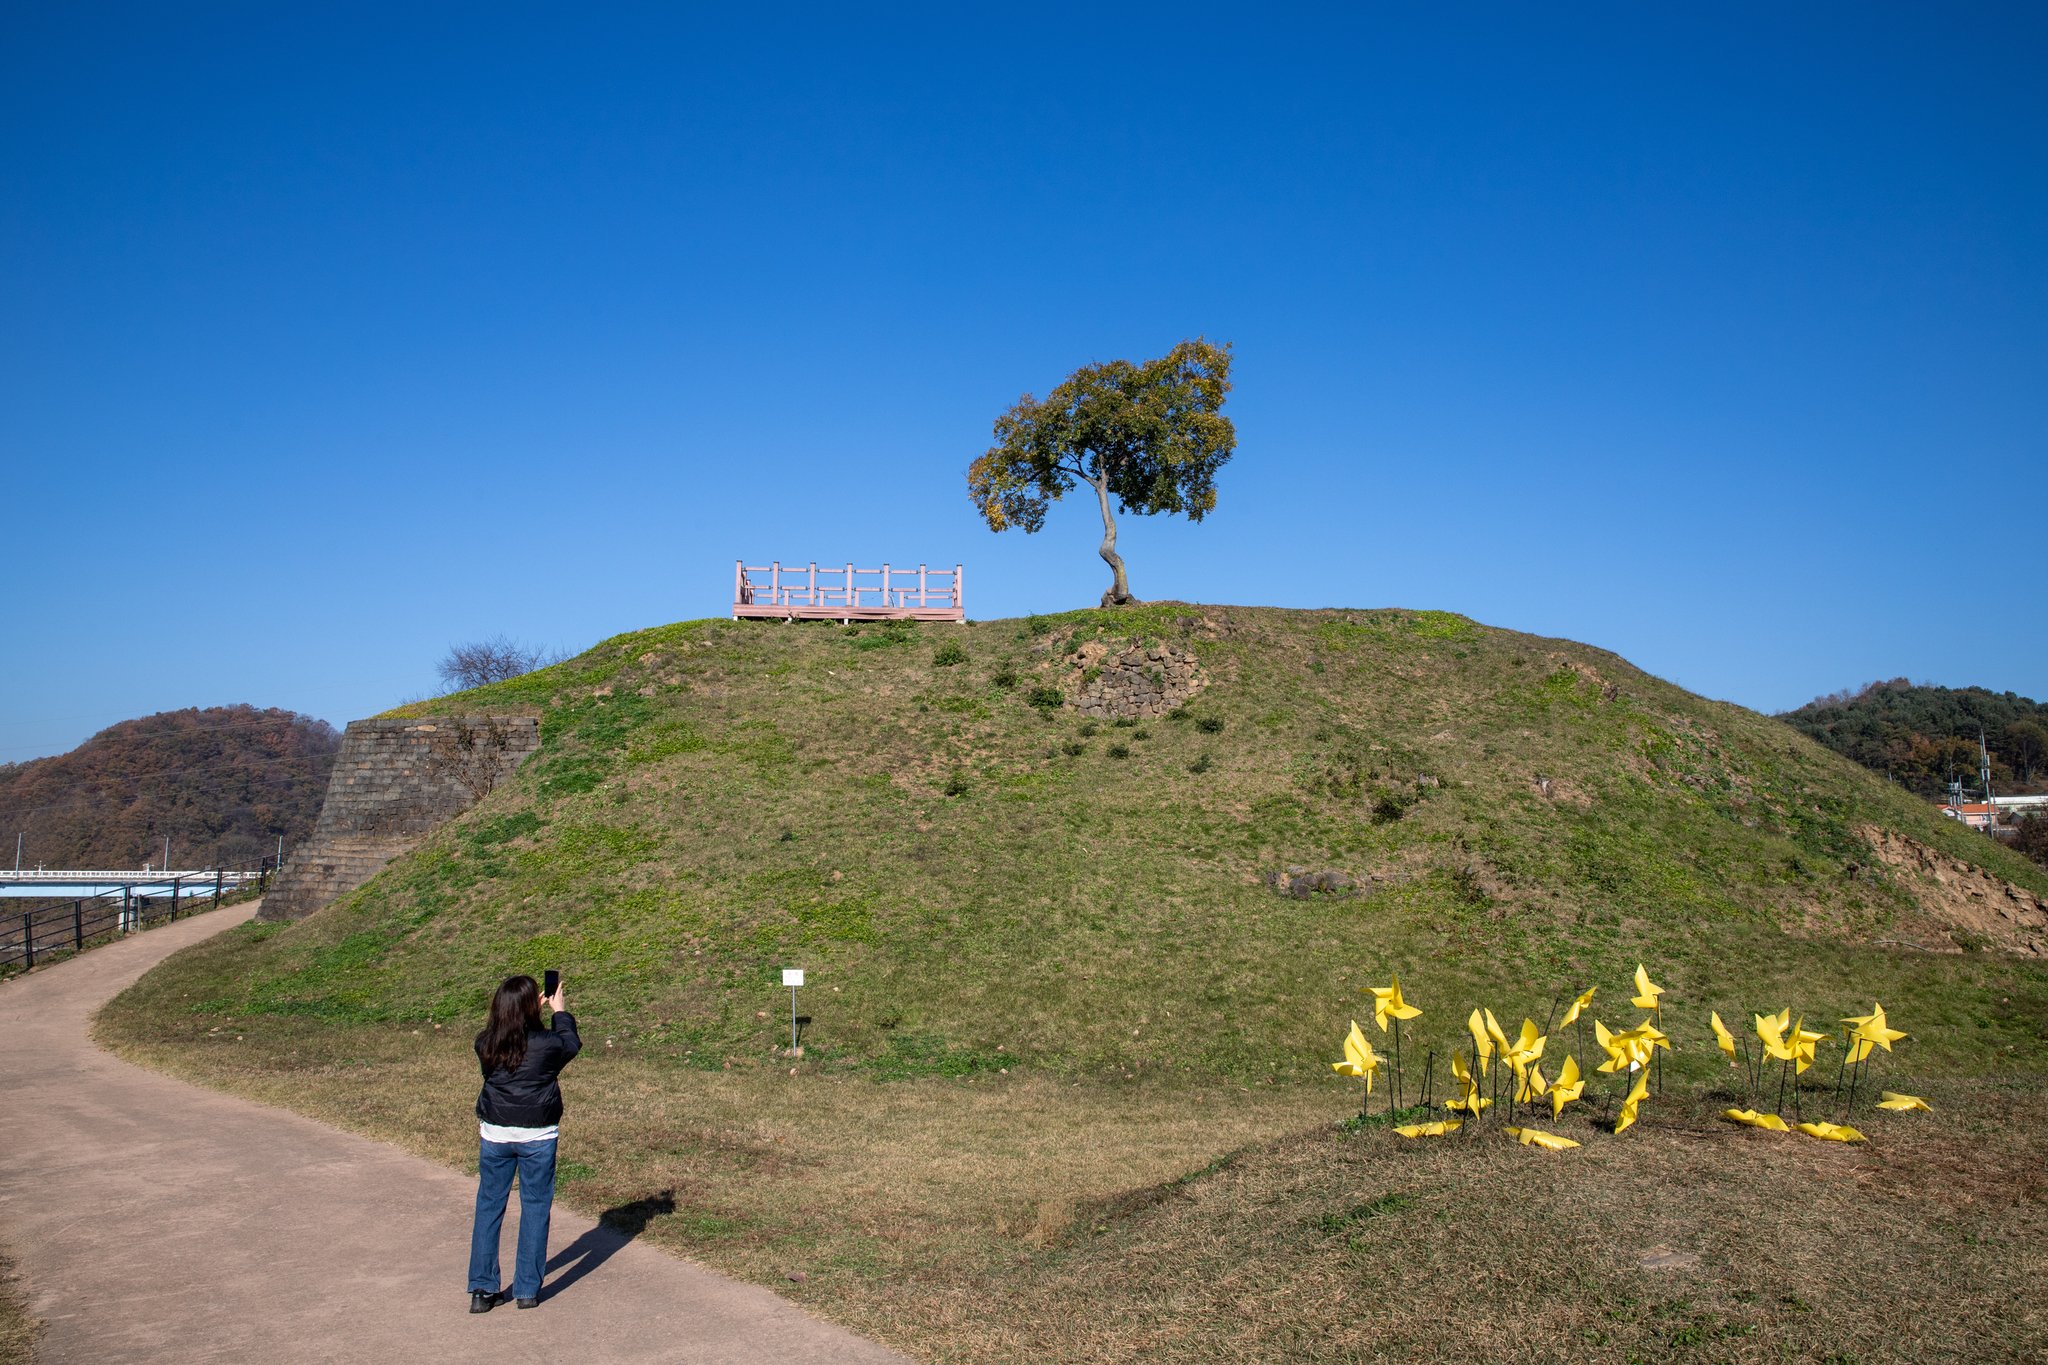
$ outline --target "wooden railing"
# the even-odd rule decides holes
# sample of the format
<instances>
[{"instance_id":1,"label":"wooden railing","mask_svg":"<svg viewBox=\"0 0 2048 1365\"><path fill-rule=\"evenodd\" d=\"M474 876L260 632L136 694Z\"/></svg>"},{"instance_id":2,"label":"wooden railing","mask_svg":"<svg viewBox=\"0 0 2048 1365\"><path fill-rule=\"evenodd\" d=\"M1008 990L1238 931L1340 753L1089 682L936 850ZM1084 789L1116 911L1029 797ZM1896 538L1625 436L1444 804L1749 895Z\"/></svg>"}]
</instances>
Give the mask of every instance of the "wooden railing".
<instances>
[{"instance_id":1,"label":"wooden railing","mask_svg":"<svg viewBox=\"0 0 2048 1365\"><path fill-rule=\"evenodd\" d=\"M858 620L889 619L964 621L963 566L934 569L922 563L914 568L896 568L886 563L877 569L807 564L749 566L736 560L733 618Z\"/></svg>"}]
</instances>

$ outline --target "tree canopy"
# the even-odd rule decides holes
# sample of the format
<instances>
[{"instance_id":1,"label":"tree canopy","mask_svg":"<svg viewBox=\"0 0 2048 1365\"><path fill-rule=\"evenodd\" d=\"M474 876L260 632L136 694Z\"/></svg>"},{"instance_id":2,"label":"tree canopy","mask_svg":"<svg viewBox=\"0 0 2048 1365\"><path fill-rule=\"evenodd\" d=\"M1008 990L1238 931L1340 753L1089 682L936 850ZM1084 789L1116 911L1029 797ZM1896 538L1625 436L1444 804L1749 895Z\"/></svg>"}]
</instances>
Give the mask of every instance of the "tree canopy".
<instances>
[{"instance_id":1,"label":"tree canopy","mask_svg":"<svg viewBox=\"0 0 2048 1365\"><path fill-rule=\"evenodd\" d=\"M1198 522L1216 507L1215 473L1234 453L1235 427L1220 412L1229 391L1230 348L1198 338L1181 342L1162 358L1136 363L1119 359L1080 368L1040 401L1028 393L994 422L995 444L968 468L969 495L992 531L1020 528L1028 534L1041 530L1049 506L1081 482L1095 491L1105 528L1099 552L1114 574L1101 603L1106 606L1133 601L1126 570L1116 546L1117 526L1111 509L1143 515L1178 513Z\"/></svg>"},{"instance_id":2,"label":"tree canopy","mask_svg":"<svg viewBox=\"0 0 2048 1365\"><path fill-rule=\"evenodd\" d=\"M1828 747L1931 798L1940 796L1952 774L1973 788L1977 785L1980 734L1992 757L1994 786L2009 795L2019 787L2032 787L2048 765L2048 705L2008 692L1920 685L1901 677L1815 700L1780 717Z\"/></svg>"}]
</instances>

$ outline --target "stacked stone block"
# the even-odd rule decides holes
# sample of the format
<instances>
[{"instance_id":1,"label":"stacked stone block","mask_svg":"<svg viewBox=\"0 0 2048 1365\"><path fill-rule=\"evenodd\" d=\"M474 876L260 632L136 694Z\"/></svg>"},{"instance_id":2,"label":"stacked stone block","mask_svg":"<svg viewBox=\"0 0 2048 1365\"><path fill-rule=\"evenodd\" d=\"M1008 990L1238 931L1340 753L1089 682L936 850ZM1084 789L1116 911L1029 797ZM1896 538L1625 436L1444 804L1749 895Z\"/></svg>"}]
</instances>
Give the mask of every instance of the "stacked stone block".
<instances>
[{"instance_id":1,"label":"stacked stone block","mask_svg":"<svg viewBox=\"0 0 2048 1365\"><path fill-rule=\"evenodd\" d=\"M470 808L539 748L539 721L531 716L471 715L422 719L374 719L348 725L315 830L287 864L264 899L260 915L267 920L299 920L355 888L449 820Z\"/></svg>"},{"instance_id":2,"label":"stacked stone block","mask_svg":"<svg viewBox=\"0 0 2048 1365\"><path fill-rule=\"evenodd\" d=\"M1206 684L1193 655L1168 645L1133 645L1118 653L1106 653L1086 671L1072 703L1083 715L1113 719L1141 719L1161 717L1181 706Z\"/></svg>"}]
</instances>

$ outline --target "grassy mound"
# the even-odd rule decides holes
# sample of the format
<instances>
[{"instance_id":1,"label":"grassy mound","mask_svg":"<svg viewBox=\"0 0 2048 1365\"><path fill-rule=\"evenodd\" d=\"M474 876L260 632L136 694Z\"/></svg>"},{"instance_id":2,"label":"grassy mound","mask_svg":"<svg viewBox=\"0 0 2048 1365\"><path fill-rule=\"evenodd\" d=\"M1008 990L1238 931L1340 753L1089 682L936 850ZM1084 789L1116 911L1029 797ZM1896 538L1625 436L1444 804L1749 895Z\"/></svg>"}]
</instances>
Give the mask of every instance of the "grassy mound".
<instances>
[{"instance_id":1,"label":"grassy mound","mask_svg":"<svg viewBox=\"0 0 2048 1365\"><path fill-rule=\"evenodd\" d=\"M1388 1272L1358 1249L1421 1214L1322 1232L1314 1218L1351 1216L1349 1162L1406 1160L1385 1132L1305 1138L1357 1103L1327 1068L1364 985L1396 972L1424 1014L1405 1034L1411 1057L1454 1046L1475 1003L1513 1024L1597 983L1596 1016L1632 1023L1625 983L1641 959L1664 985L1672 1093L1625 1141L1664 1145L1675 1185L1622 1181L1612 1204L1690 1228L1692 1194L1714 1184L1748 1135L1706 1119L1726 1078L1704 1021L1783 1005L1828 1022L1879 1001L1914 1038L1885 1084L2020 1089L2029 1114L2048 1058L2048 970L2029 952L2048 875L1769 718L1690 695L1596 649L1481 626L1445 612L1222 609L1171 603L957 627L688 622L616 638L554 669L405 709L412 714L529 707L542 717L542 751L476 809L347 898L296 926L248 925L170 960L107 1010L102 1034L137 1058L399 1142L454 1165L474 1156L468 1038L498 977L560 966L591 1046L571 1074L563 1197L931 1358L1199 1358L1212 1338L1161 1335L1158 1300L1251 1313L1215 1284L1252 1284L1258 1303L1226 1358L1289 1357L1329 1314L1290 1317L1279 1267L1366 1295ZM1148 641L1193 653L1207 685L1174 716L1131 724L1089 721L1064 705L1106 646ZM1744 1272L1718 1282L1713 1331L1753 1330L1783 1353L1825 1355ZM1535 1359L1600 1333L1633 1349L1691 1324L1616 1322L1590 1301L1558 1308ZM1446 1211L1529 1154L1502 1144L1456 1194L1433 1156L1381 1192ZM1272 1261L1196 1205L1223 1188L1250 1190L1288 1254ZM789 1057L782 966L807 967L805 1053ZM1810 1226L1853 1239L1893 1225L1838 1200ZM1466 1291L1430 1272L1410 1284L1424 1313L1459 1314ZM1875 1160L1799 1148L1771 1168L1820 1175ZM1920 1248L1970 1258L1983 1229L1965 1219ZM1550 1226L1573 1206L1562 1177L1538 1189ZM1143 1249L1145 1268L1106 1278L1112 1247ZM1425 1359L1420 1317L1388 1338ZM1089 1302L1089 1323L1048 1324L1066 1301ZM1298 898L1273 883L1338 872ZM1877 1329L1845 1307L1844 1341ZM1766 1258L1790 1275L1810 1256Z\"/></svg>"},{"instance_id":2,"label":"grassy mound","mask_svg":"<svg viewBox=\"0 0 2048 1365\"><path fill-rule=\"evenodd\" d=\"M1447 613L1221 610L1169 604L963 628L691 622L621 637L541 674L407 708L410 714L530 705L543 715L544 748L511 785L347 900L294 928L252 927L218 948L236 967L192 1002L202 1012L384 1022L471 1020L501 974L558 964L620 1045L705 1067L763 1064L788 1027L774 988L782 965L810 968L808 1059L889 1076L1029 1069L1097 1073L1177 1071L1237 1079L1316 1075L1364 979L1398 969L1425 1006L1480 998L1542 1018L1552 997L1652 960L1675 999L1728 1014L1823 988L1822 1010L1876 996L1929 1033L1928 1058L1956 1067L2038 1060L2047 994L2039 973L1993 956L1958 963L1898 945L1958 946L1950 928L1922 912L1912 875L1877 858L1864 831L1884 829L2042 893L2048 877L1769 719L1692 696L1586 647L1481 627ZM1076 680L1078 648L1094 637L1164 640L1193 650L1211 684L1174 717L1135 725L1090 723L1048 701ZM1288 868L1343 871L1360 893L1283 896L1265 879ZM1971 1035L1948 1047L1929 1026L1968 1019ZM1464 1009L1432 1014L1452 1039Z\"/></svg>"}]
</instances>

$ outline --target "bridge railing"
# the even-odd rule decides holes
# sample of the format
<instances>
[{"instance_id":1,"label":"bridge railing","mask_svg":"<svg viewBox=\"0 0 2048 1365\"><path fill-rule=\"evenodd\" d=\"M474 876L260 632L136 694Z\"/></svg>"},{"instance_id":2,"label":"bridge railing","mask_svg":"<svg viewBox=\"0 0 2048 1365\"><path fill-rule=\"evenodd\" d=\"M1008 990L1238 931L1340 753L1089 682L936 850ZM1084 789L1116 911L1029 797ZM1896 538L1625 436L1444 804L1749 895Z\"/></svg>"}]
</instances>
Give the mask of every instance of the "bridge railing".
<instances>
[{"instance_id":1,"label":"bridge railing","mask_svg":"<svg viewBox=\"0 0 2048 1365\"><path fill-rule=\"evenodd\" d=\"M220 904L224 893L238 888L222 871L195 874L187 886L184 878L173 878L170 895L138 896L120 889L20 912L0 911L0 969L32 969L37 962L58 953L77 952L105 940ZM267 885L267 867L243 878Z\"/></svg>"},{"instance_id":2,"label":"bridge railing","mask_svg":"<svg viewBox=\"0 0 2048 1365\"><path fill-rule=\"evenodd\" d=\"M60 883L79 881L108 882L129 885L167 885L175 880L191 884L210 883L218 876L224 877L230 886L259 877L259 871L229 870L203 868L178 871L150 869L39 869L0 870L0 877L17 882L47 881ZM266 868L273 860L266 856Z\"/></svg>"}]
</instances>

